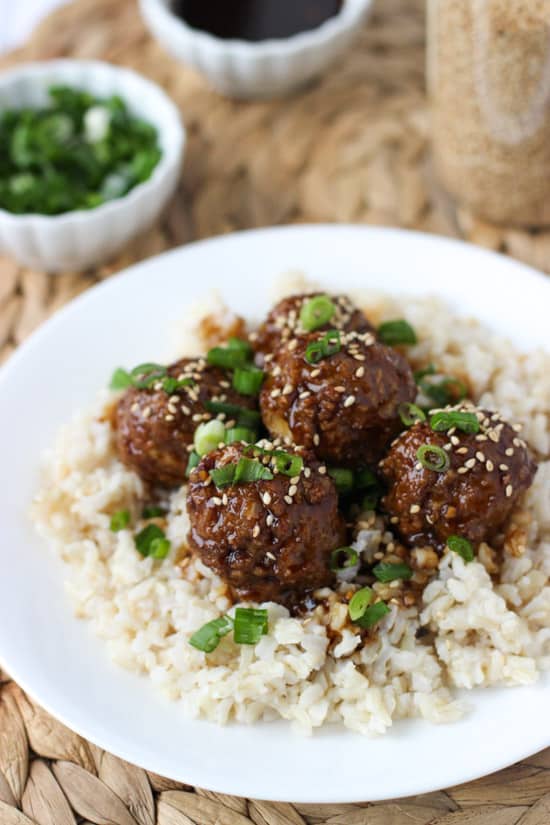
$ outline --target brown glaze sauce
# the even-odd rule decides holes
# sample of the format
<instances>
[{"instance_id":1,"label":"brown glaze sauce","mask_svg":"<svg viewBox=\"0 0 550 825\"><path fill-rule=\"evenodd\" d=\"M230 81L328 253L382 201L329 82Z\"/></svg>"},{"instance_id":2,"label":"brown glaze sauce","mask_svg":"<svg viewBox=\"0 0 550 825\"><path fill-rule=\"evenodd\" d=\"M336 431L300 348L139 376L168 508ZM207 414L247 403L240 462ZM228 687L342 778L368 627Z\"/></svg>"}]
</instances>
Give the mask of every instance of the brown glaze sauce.
<instances>
[{"instance_id":1,"label":"brown glaze sauce","mask_svg":"<svg viewBox=\"0 0 550 825\"><path fill-rule=\"evenodd\" d=\"M256 42L274 38L282 39L316 28L339 13L343 4L343 0L218 0L212 4L202 0L173 0L173 11L193 28L202 30L222 39L237 39Z\"/></svg>"}]
</instances>

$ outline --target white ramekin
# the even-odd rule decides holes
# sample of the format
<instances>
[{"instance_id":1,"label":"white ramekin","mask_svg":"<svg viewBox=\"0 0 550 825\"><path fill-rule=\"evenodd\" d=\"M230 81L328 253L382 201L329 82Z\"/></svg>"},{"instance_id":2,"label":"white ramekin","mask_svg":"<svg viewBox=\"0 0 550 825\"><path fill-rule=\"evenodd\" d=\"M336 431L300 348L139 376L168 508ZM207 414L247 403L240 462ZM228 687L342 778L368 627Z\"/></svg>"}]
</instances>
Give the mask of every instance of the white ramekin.
<instances>
[{"instance_id":1,"label":"white ramekin","mask_svg":"<svg viewBox=\"0 0 550 825\"><path fill-rule=\"evenodd\" d=\"M227 96L246 99L269 98L279 96L299 87L320 73L337 57L348 48L366 18L373 0L344 0L341 11L318 28L284 39L274 39L257 42L221 39L189 26L171 10L171 0L140 0L142 15L153 34L174 57L193 66L205 76L216 90Z\"/></svg>"},{"instance_id":2,"label":"white ramekin","mask_svg":"<svg viewBox=\"0 0 550 825\"><path fill-rule=\"evenodd\" d=\"M130 111L146 120L157 128L162 156L151 177L122 197L90 210L77 210L53 216L35 214L15 215L0 208L0 251L11 255L24 265L46 271L77 270L86 268L107 259L131 239L148 228L156 219L177 186L185 142L185 131L177 108L160 88L133 71L97 61L56 60L23 65L0 75L0 109L43 106L46 102L49 86L62 84L85 90L101 97L117 94L125 101Z\"/></svg>"}]
</instances>

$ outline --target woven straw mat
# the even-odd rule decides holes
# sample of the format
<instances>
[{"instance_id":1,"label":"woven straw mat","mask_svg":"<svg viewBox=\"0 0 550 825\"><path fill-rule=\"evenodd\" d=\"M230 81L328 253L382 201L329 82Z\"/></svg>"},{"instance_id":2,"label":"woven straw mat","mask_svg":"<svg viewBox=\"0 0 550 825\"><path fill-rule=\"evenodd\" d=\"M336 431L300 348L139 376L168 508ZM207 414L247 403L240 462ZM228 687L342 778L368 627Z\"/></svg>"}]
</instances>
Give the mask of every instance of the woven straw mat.
<instances>
[{"instance_id":1,"label":"woven straw mat","mask_svg":"<svg viewBox=\"0 0 550 825\"><path fill-rule=\"evenodd\" d=\"M162 222L108 265L87 274L68 273L54 277L17 266L12 260L0 257L0 356L3 361L33 329L75 295L131 263L190 240L254 226L307 221L346 221L409 227L466 239L505 252L550 272L550 233L533 233L493 227L454 209L432 180L427 149L428 113L424 90L424 20L420 0L380 0L356 47L318 84L293 97L275 102L246 104L225 100L210 91L196 74L170 59L145 31L133 0L78 0L53 14L39 27L25 47L0 59L0 69L21 61L59 57L100 58L133 67L162 85L182 109L190 136L184 172L178 191ZM0 825L248 825L546 825L550 825L550 749L506 770L465 786L395 802L346 805L292 805L235 798L181 785L131 766L78 737L31 702L8 676L0 672Z\"/></svg>"}]
</instances>

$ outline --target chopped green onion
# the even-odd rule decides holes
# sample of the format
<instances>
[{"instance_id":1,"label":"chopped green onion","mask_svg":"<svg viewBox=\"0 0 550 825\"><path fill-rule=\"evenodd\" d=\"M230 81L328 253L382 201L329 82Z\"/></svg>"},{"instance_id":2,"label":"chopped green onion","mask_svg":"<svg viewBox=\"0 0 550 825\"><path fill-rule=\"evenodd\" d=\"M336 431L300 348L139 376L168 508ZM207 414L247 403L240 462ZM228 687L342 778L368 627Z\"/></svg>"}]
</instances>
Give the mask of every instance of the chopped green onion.
<instances>
[{"instance_id":1,"label":"chopped green onion","mask_svg":"<svg viewBox=\"0 0 550 825\"><path fill-rule=\"evenodd\" d=\"M213 481L218 488L232 484L245 483L249 483L262 480L269 480L273 479L273 473L266 467L257 460L243 457L238 461L210 471L210 475Z\"/></svg>"},{"instance_id":2,"label":"chopped green onion","mask_svg":"<svg viewBox=\"0 0 550 825\"><path fill-rule=\"evenodd\" d=\"M315 364L323 359L339 352L341 348L340 333L338 330L329 330L321 339L309 343L306 349L305 356L305 360L310 364Z\"/></svg>"},{"instance_id":3,"label":"chopped green onion","mask_svg":"<svg viewBox=\"0 0 550 825\"><path fill-rule=\"evenodd\" d=\"M112 516L110 520L110 530L113 532L118 532L126 528L130 521L130 513L127 509L123 509L115 512Z\"/></svg>"},{"instance_id":4,"label":"chopped green onion","mask_svg":"<svg viewBox=\"0 0 550 825\"><path fill-rule=\"evenodd\" d=\"M149 556L155 559L164 559L168 554L170 550L171 544L170 540L166 538L156 538L151 542Z\"/></svg>"},{"instance_id":5,"label":"chopped green onion","mask_svg":"<svg viewBox=\"0 0 550 825\"><path fill-rule=\"evenodd\" d=\"M372 570L375 577L382 582L390 582L397 579L410 579L414 573L406 563L391 563L379 562Z\"/></svg>"},{"instance_id":6,"label":"chopped green onion","mask_svg":"<svg viewBox=\"0 0 550 825\"><path fill-rule=\"evenodd\" d=\"M340 571L355 567L358 563L359 558L356 549L349 547L342 547L335 550L331 553L331 570L336 571Z\"/></svg>"},{"instance_id":7,"label":"chopped green onion","mask_svg":"<svg viewBox=\"0 0 550 825\"><path fill-rule=\"evenodd\" d=\"M253 444L257 438L257 433L255 430L245 427L234 427L226 430L225 437L225 444L231 444L235 442L245 442L248 444Z\"/></svg>"},{"instance_id":8,"label":"chopped green onion","mask_svg":"<svg viewBox=\"0 0 550 825\"><path fill-rule=\"evenodd\" d=\"M163 391L170 395L177 391L178 389L189 386L193 386L195 384L195 380L193 378L189 377L179 380L175 378L171 377L167 377L162 380L162 387Z\"/></svg>"},{"instance_id":9,"label":"chopped green onion","mask_svg":"<svg viewBox=\"0 0 550 825\"><path fill-rule=\"evenodd\" d=\"M375 511L378 504L379 498L379 494L366 494L362 500L361 505L361 511Z\"/></svg>"},{"instance_id":10,"label":"chopped green onion","mask_svg":"<svg viewBox=\"0 0 550 825\"><path fill-rule=\"evenodd\" d=\"M248 608L243 608L237 607L235 611L234 626L234 639L235 643L252 645L260 641L262 635L266 635L268 631L268 612L266 609Z\"/></svg>"},{"instance_id":11,"label":"chopped green onion","mask_svg":"<svg viewBox=\"0 0 550 825\"><path fill-rule=\"evenodd\" d=\"M472 543L466 538L456 535L450 535L446 543L450 550L456 552L463 558L466 563L470 562L474 560L474 549Z\"/></svg>"},{"instance_id":12,"label":"chopped green onion","mask_svg":"<svg viewBox=\"0 0 550 825\"><path fill-rule=\"evenodd\" d=\"M196 429L194 435L194 447L196 452L200 457L216 449L220 443L224 443L226 430L222 422L216 419L200 424Z\"/></svg>"},{"instance_id":13,"label":"chopped green onion","mask_svg":"<svg viewBox=\"0 0 550 825\"><path fill-rule=\"evenodd\" d=\"M449 468L450 464L449 456L442 448L436 445L429 444L425 444L417 449L417 456L418 460L426 469L437 472L444 472Z\"/></svg>"},{"instance_id":14,"label":"chopped green onion","mask_svg":"<svg viewBox=\"0 0 550 825\"><path fill-rule=\"evenodd\" d=\"M238 350L246 356L248 360L251 360L253 356L253 351L252 347L249 342L243 339L236 337L231 337L228 341L227 347L232 350Z\"/></svg>"},{"instance_id":15,"label":"chopped green onion","mask_svg":"<svg viewBox=\"0 0 550 825\"><path fill-rule=\"evenodd\" d=\"M467 394L467 388L465 384L457 378L453 377L443 377L439 382L431 382L421 378L419 384L420 388L425 395L439 406L443 407L463 400Z\"/></svg>"},{"instance_id":16,"label":"chopped green onion","mask_svg":"<svg viewBox=\"0 0 550 825\"><path fill-rule=\"evenodd\" d=\"M166 516L166 510L160 507L156 506L148 506L143 508L142 515L142 519L149 519Z\"/></svg>"},{"instance_id":17,"label":"chopped green onion","mask_svg":"<svg viewBox=\"0 0 550 825\"><path fill-rule=\"evenodd\" d=\"M261 369L253 366L237 367L233 375L232 386L239 393L244 395L255 396L259 394L265 375Z\"/></svg>"},{"instance_id":18,"label":"chopped green onion","mask_svg":"<svg viewBox=\"0 0 550 825\"><path fill-rule=\"evenodd\" d=\"M225 347L215 347L209 350L207 354L207 361L209 365L232 370L238 367L244 367L250 360L250 353L249 349L234 345ZM233 339L236 341L240 339Z\"/></svg>"},{"instance_id":19,"label":"chopped green onion","mask_svg":"<svg viewBox=\"0 0 550 825\"><path fill-rule=\"evenodd\" d=\"M229 616L223 616L205 624L194 633L189 640L189 644L202 652L209 653L216 649L222 637L228 634L233 629L233 622Z\"/></svg>"},{"instance_id":20,"label":"chopped green onion","mask_svg":"<svg viewBox=\"0 0 550 825\"><path fill-rule=\"evenodd\" d=\"M143 363L131 370L130 374L133 380L133 386L139 389L149 388L160 379L166 376L167 370L164 366L154 363Z\"/></svg>"},{"instance_id":21,"label":"chopped green onion","mask_svg":"<svg viewBox=\"0 0 550 825\"><path fill-rule=\"evenodd\" d=\"M392 346L405 344L412 345L417 343L417 337L415 332L411 325L404 319L386 321L378 327L378 337L381 342L387 345Z\"/></svg>"},{"instance_id":22,"label":"chopped green onion","mask_svg":"<svg viewBox=\"0 0 550 825\"><path fill-rule=\"evenodd\" d=\"M131 375L127 371L122 368L117 368L114 372L111 378L110 384L110 388L114 390L120 390L129 388L133 384L133 380Z\"/></svg>"},{"instance_id":23,"label":"chopped green onion","mask_svg":"<svg viewBox=\"0 0 550 825\"><path fill-rule=\"evenodd\" d=\"M430 419L430 425L432 430L438 432L445 432L453 428L469 434L474 434L479 432L480 428L480 423L476 415L473 413L457 411L441 411L432 415Z\"/></svg>"},{"instance_id":24,"label":"chopped green onion","mask_svg":"<svg viewBox=\"0 0 550 825\"><path fill-rule=\"evenodd\" d=\"M374 472L369 468L363 468L355 472L354 481L354 488L360 491L366 491L361 506L362 510L375 510L381 493L380 483Z\"/></svg>"},{"instance_id":25,"label":"chopped green onion","mask_svg":"<svg viewBox=\"0 0 550 825\"><path fill-rule=\"evenodd\" d=\"M362 628L367 629L373 626L391 611L387 604L380 600L379 602L369 605L361 617L355 622Z\"/></svg>"},{"instance_id":26,"label":"chopped green onion","mask_svg":"<svg viewBox=\"0 0 550 825\"><path fill-rule=\"evenodd\" d=\"M254 410L250 410L234 404L223 402L205 401L205 408L209 411L218 414L222 413L231 418L235 418L239 426L255 428L259 426L261 420L260 413Z\"/></svg>"},{"instance_id":27,"label":"chopped green onion","mask_svg":"<svg viewBox=\"0 0 550 825\"><path fill-rule=\"evenodd\" d=\"M155 524L149 524L144 528L134 537L134 541L136 548L140 554L146 557L151 556L155 558L164 558L167 554L170 548L170 541L166 539L164 531Z\"/></svg>"},{"instance_id":28,"label":"chopped green onion","mask_svg":"<svg viewBox=\"0 0 550 825\"><path fill-rule=\"evenodd\" d=\"M363 587L354 594L349 603L348 608L349 615L352 621L356 622L363 617L372 600L374 594L370 587Z\"/></svg>"},{"instance_id":29,"label":"chopped green onion","mask_svg":"<svg viewBox=\"0 0 550 825\"><path fill-rule=\"evenodd\" d=\"M188 479L193 469L198 465L200 461L200 457L196 451L192 451L189 455L186 471L186 473Z\"/></svg>"},{"instance_id":30,"label":"chopped green onion","mask_svg":"<svg viewBox=\"0 0 550 825\"><path fill-rule=\"evenodd\" d=\"M300 322L303 329L308 332L313 331L323 326L329 322L336 311L336 307L332 300L326 295L320 295L312 298L303 304L300 314Z\"/></svg>"},{"instance_id":31,"label":"chopped green onion","mask_svg":"<svg viewBox=\"0 0 550 825\"><path fill-rule=\"evenodd\" d=\"M276 469L277 469L279 473L292 478L300 475L303 468L304 463L301 456L295 455L282 451L273 451Z\"/></svg>"},{"instance_id":32,"label":"chopped green onion","mask_svg":"<svg viewBox=\"0 0 550 825\"><path fill-rule=\"evenodd\" d=\"M406 402L401 404L398 409L399 415L403 424L408 427L417 422L422 422L426 420L426 416L422 409L415 404Z\"/></svg>"},{"instance_id":33,"label":"chopped green onion","mask_svg":"<svg viewBox=\"0 0 550 825\"><path fill-rule=\"evenodd\" d=\"M349 493L353 489L354 483L354 477L353 473L350 469L334 467L328 467L328 474L333 480L339 494L342 495Z\"/></svg>"},{"instance_id":34,"label":"chopped green onion","mask_svg":"<svg viewBox=\"0 0 550 825\"><path fill-rule=\"evenodd\" d=\"M415 383L419 384L423 378L427 376L436 374L436 369L435 364L431 363L426 367L418 370L413 373Z\"/></svg>"}]
</instances>

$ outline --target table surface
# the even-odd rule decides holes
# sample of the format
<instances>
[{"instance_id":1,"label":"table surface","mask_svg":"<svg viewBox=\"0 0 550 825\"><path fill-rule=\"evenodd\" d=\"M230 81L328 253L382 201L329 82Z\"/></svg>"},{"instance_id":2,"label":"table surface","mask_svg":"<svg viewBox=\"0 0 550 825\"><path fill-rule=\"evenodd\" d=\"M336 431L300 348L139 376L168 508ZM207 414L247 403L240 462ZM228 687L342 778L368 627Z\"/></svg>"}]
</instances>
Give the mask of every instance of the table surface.
<instances>
[{"instance_id":1,"label":"table surface","mask_svg":"<svg viewBox=\"0 0 550 825\"><path fill-rule=\"evenodd\" d=\"M134 0L76 0L44 21L22 49L0 58L0 69L27 60L68 56L105 59L131 66L161 83L181 108L190 135L183 177L171 205L157 226L108 264L86 274L70 272L55 276L17 266L13 260L0 257L0 359L4 361L30 332L76 294L133 262L190 240L254 226L306 221L346 221L408 227L466 239L516 257L550 272L550 231L529 232L490 225L454 207L434 181L428 157L429 112L424 89L424 25L422 0L378 0L372 19L352 51L317 84L288 99L266 103L237 103L220 98L191 70L171 60L144 30ZM175 783L127 764L74 735L31 702L8 676L0 672L0 823L6 825L73 825L77 822L119 825L410 825L550 825L550 749L504 771L469 784L401 801L358 805L298 805L266 803L221 795Z\"/></svg>"}]
</instances>

